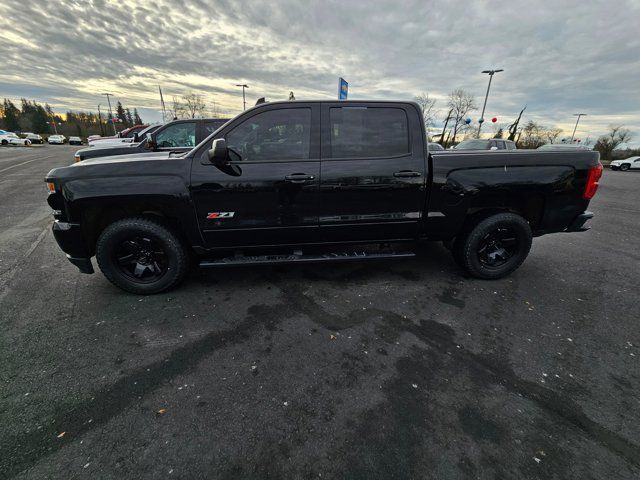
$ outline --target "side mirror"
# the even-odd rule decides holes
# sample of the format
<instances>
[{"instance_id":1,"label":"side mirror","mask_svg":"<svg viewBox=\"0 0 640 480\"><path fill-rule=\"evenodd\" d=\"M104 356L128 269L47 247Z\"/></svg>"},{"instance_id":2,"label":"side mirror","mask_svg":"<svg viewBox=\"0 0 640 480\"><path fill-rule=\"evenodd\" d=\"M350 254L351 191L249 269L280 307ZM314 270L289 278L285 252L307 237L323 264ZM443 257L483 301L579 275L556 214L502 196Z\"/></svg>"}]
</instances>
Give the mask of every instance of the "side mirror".
<instances>
[{"instance_id":1,"label":"side mirror","mask_svg":"<svg viewBox=\"0 0 640 480\"><path fill-rule=\"evenodd\" d=\"M490 150L498 150L498 147L494 146L490 147Z\"/></svg>"},{"instance_id":2,"label":"side mirror","mask_svg":"<svg viewBox=\"0 0 640 480\"><path fill-rule=\"evenodd\" d=\"M227 148L225 139L222 138L214 140L212 144L212 148L208 151L208 155L209 161L215 165L219 166L223 166L228 164L230 160L228 148Z\"/></svg>"},{"instance_id":3,"label":"side mirror","mask_svg":"<svg viewBox=\"0 0 640 480\"><path fill-rule=\"evenodd\" d=\"M154 150L156 147L157 146L154 139L152 134L150 133L146 133L147 148Z\"/></svg>"}]
</instances>

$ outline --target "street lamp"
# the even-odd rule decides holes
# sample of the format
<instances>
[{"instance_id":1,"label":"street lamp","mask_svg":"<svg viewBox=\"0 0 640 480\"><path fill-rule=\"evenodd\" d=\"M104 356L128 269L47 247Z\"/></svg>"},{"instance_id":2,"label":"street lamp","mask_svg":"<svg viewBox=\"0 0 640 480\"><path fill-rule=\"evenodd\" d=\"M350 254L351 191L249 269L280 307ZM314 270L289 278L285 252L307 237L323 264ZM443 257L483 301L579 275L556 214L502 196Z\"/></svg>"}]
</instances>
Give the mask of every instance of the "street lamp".
<instances>
[{"instance_id":1,"label":"street lamp","mask_svg":"<svg viewBox=\"0 0 640 480\"><path fill-rule=\"evenodd\" d=\"M573 143L574 138L577 127L581 116L585 116L588 114L581 113L577 113L572 115L577 116L577 118L573 133L571 139L571 143Z\"/></svg>"},{"instance_id":2,"label":"street lamp","mask_svg":"<svg viewBox=\"0 0 640 480\"><path fill-rule=\"evenodd\" d=\"M243 110L246 110L246 104L245 93L245 89L248 89L249 87L248 85L244 84L237 84L234 86L238 87L242 87L243 99Z\"/></svg>"},{"instance_id":3,"label":"street lamp","mask_svg":"<svg viewBox=\"0 0 640 480\"><path fill-rule=\"evenodd\" d=\"M110 96L114 95L113 94L107 93L103 93L100 95L104 95L107 96L108 103L109 109L109 113L115 136L117 133L115 125L115 123L113 120L113 115L111 106L110 101Z\"/></svg>"},{"instance_id":4,"label":"street lamp","mask_svg":"<svg viewBox=\"0 0 640 480\"><path fill-rule=\"evenodd\" d=\"M480 134L481 128L484 121L484 115L488 97L492 80L493 74L504 71L503 69L496 69L494 70L485 70L480 73L485 73L489 75L489 81L484 102L481 116L479 120L478 137Z\"/></svg>"}]
</instances>

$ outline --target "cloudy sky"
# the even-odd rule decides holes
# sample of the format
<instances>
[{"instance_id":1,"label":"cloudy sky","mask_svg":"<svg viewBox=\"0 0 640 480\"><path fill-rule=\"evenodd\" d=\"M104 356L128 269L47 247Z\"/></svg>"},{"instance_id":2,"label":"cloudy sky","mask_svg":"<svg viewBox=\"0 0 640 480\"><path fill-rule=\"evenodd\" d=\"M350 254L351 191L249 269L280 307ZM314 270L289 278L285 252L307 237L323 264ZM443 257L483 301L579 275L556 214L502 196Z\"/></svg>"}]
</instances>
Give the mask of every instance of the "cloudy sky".
<instances>
[{"instance_id":1,"label":"cloudy sky","mask_svg":"<svg viewBox=\"0 0 640 480\"><path fill-rule=\"evenodd\" d=\"M494 78L485 118L498 117L500 123L508 124L526 103L525 118L565 129L570 136L577 112L588 113L578 128L577 138L597 137L611 124L625 124L635 135L633 144L640 143L640 0L536 0L501 2L477 0L402 1L358 1L198 0L110 1L2 0L0 7L0 97L25 97L52 104L55 110L96 110L98 103L106 103L100 92L108 91L130 108L137 107L145 120L160 120L157 86L161 84L166 101L191 91L203 95L209 105L230 116L242 110L242 95L237 83L249 83L248 103L252 105L259 96L271 100L286 99L290 90L300 99L336 98L339 75L349 81L350 99L409 99L424 91L436 98L441 118L446 115L446 95L458 86L474 94L481 106L488 78L479 72L490 67L506 69Z\"/></svg>"}]
</instances>

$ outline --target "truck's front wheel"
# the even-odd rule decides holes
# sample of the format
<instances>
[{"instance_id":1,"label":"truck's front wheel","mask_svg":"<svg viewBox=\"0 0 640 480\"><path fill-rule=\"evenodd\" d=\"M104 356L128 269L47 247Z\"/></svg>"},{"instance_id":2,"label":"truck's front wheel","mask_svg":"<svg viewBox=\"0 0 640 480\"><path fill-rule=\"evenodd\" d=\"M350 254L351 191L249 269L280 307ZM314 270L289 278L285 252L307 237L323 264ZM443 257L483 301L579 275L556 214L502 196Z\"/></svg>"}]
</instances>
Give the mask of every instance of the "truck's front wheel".
<instances>
[{"instance_id":1,"label":"truck's front wheel","mask_svg":"<svg viewBox=\"0 0 640 480\"><path fill-rule=\"evenodd\" d=\"M453 258L473 276L484 279L496 279L504 277L518 268L525 260L530 250L532 239L531 229L527 221L521 216L511 213L500 213L489 217L481 221L472 229L454 242Z\"/></svg>"},{"instance_id":2,"label":"truck's front wheel","mask_svg":"<svg viewBox=\"0 0 640 480\"><path fill-rule=\"evenodd\" d=\"M108 280L125 291L137 294L155 294L169 289L177 285L187 273L189 264L188 254L182 242L171 230L157 221L146 218L127 218L112 223L101 234L96 245L96 259L101 270Z\"/></svg>"}]
</instances>

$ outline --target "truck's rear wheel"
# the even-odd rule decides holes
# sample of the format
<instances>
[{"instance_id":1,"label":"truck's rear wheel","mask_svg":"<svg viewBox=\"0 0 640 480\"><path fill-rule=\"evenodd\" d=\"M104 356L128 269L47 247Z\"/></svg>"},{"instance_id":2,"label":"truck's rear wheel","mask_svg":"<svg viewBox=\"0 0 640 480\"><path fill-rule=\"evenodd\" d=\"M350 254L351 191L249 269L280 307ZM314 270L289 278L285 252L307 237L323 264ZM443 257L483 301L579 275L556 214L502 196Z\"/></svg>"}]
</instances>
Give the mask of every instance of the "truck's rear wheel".
<instances>
[{"instance_id":1,"label":"truck's rear wheel","mask_svg":"<svg viewBox=\"0 0 640 480\"><path fill-rule=\"evenodd\" d=\"M169 289L177 285L187 274L189 263L189 256L182 242L171 230L157 221L144 218L128 218L111 223L102 233L96 245L96 257L99 267L108 280L125 291L137 294L155 294Z\"/></svg>"},{"instance_id":2,"label":"truck's rear wheel","mask_svg":"<svg viewBox=\"0 0 640 480\"><path fill-rule=\"evenodd\" d=\"M532 239L531 229L527 221L521 216L511 213L500 213L489 217L481 221L467 233L456 239L453 250L454 259L473 276L484 279L496 279L504 277L518 268L525 260L530 250Z\"/></svg>"}]
</instances>

